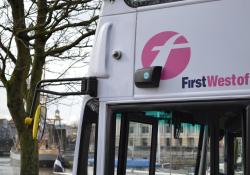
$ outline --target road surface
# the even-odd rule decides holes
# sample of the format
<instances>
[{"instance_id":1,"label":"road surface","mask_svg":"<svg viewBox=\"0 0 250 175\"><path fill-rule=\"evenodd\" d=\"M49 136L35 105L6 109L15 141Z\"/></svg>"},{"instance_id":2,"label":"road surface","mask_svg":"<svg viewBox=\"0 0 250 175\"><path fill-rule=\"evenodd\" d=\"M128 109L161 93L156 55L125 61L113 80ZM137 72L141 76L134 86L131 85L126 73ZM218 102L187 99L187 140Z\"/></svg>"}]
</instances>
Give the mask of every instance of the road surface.
<instances>
[{"instance_id":1,"label":"road surface","mask_svg":"<svg viewBox=\"0 0 250 175\"><path fill-rule=\"evenodd\" d=\"M0 157L0 175L19 175L20 168L16 166L11 166L10 162L10 158L8 157ZM49 169L41 168L39 172L39 175L56 175L54 174L53 174L51 169ZM63 173L66 174L71 174L69 173ZM67 170L67 172L71 172L69 171Z\"/></svg>"},{"instance_id":2,"label":"road surface","mask_svg":"<svg viewBox=\"0 0 250 175\"><path fill-rule=\"evenodd\" d=\"M19 175L19 169L20 171L19 167L15 167L10 165L10 158L8 157L0 157L0 174L3 175Z\"/></svg>"}]
</instances>

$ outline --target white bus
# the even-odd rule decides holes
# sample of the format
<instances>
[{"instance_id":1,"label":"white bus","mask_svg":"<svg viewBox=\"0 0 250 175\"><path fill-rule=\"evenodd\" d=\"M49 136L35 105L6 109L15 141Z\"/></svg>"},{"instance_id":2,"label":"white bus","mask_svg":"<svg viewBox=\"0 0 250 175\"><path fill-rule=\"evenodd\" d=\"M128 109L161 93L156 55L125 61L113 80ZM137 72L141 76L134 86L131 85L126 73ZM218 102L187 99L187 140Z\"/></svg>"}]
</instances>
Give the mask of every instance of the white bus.
<instances>
[{"instance_id":1,"label":"white bus","mask_svg":"<svg viewBox=\"0 0 250 175\"><path fill-rule=\"evenodd\" d=\"M250 97L250 25L249 21L250 13L250 0L244 0L110 0L106 0L103 4L90 66L89 76L98 78L97 98L89 97L83 104L83 110L80 123L74 163L74 174L81 175L87 175L164 174L210 174L214 175L225 174L229 175L238 174L250 175L250 115L249 101Z\"/></svg>"},{"instance_id":2,"label":"white bus","mask_svg":"<svg viewBox=\"0 0 250 175\"><path fill-rule=\"evenodd\" d=\"M239 174L250 175L250 47L250 0L104 0L101 12L92 55L89 72L89 77L95 77L99 85L93 87L85 82L86 86L94 91L91 96L86 96L83 103L81 119L79 125L74 161L73 174L78 175L159 175L181 175L186 174L203 175L207 174L216 175L223 174L230 175Z\"/></svg>"}]
</instances>

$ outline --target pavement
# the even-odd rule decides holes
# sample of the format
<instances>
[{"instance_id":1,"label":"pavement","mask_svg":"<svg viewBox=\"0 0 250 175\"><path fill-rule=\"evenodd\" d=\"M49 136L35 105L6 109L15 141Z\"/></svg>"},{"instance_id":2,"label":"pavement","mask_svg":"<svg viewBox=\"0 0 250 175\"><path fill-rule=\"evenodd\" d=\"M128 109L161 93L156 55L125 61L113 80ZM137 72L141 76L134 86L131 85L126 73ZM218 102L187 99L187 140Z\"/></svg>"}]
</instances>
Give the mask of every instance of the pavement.
<instances>
[{"instance_id":1,"label":"pavement","mask_svg":"<svg viewBox=\"0 0 250 175\"><path fill-rule=\"evenodd\" d=\"M11 165L11 161L9 157L7 156L2 157L4 156L0 157L0 175L20 175L20 168L17 166L15 166ZM64 173L53 173L53 170L51 169L44 168L40 168L39 171L39 175L72 175L71 170L67 169L66 170Z\"/></svg>"},{"instance_id":2,"label":"pavement","mask_svg":"<svg viewBox=\"0 0 250 175\"><path fill-rule=\"evenodd\" d=\"M0 174L3 175L19 175L20 168L19 167L11 166L10 163L10 158L8 157L0 157Z\"/></svg>"}]
</instances>

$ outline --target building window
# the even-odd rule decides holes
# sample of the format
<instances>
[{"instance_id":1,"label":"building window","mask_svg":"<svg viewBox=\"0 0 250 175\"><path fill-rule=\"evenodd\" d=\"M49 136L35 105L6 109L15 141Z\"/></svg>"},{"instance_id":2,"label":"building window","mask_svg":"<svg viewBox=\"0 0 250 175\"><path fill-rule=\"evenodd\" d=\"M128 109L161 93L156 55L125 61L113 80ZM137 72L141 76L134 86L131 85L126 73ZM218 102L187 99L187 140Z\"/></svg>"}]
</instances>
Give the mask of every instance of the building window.
<instances>
[{"instance_id":1,"label":"building window","mask_svg":"<svg viewBox=\"0 0 250 175\"><path fill-rule=\"evenodd\" d=\"M142 138L141 141L141 146L148 146L148 139L146 138Z\"/></svg>"},{"instance_id":2,"label":"building window","mask_svg":"<svg viewBox=\"0 0 250 175\"><path fill-rule=\"evenodd\" d=\"M194 138L188 138L188 146L193 147L194 147Z\"/></svg>"},{"instance_id":3,"label":"building window","mask_svg":"<svg viewBox=\"0 0 250 175\"><path fill-rule=\"evenodd\" d=\"M134 141L132 137L132 140L130 137L129 141L129 145L132 146L134 145Z\"/></svg>"},{"instance_id":4,"label":"building window","mask_svg":"<svg viewBox=\"0 0 250 175\"><path fill-rule=\"evenodd\" d=\"M180 138L178 139L179 145L180 146L182 146L182 138Z\"/></svg>"},{"instance_id":5,"label":"building window","mask_svg":"<svg viewBox=\"0 0 250 175\"><path fill-rule=\"evenodd\" d=\"M145 133L149 133L149 127L145 126L143 126L142 129L142 133L145 134Z\"/></svg>"},{"instance_id":6,"label":"building window","mask_svg":"<svg viewBox=\"0 0 250 175\"><path fill-rule=\"evenodd\" d=\"M170 138L166 138L166 146L170 146Z\"/></svg>"},{"instance_id":7,"label":"building window","mask_svg":"<svg viewBox=\"0 0 250 175\"><path fill-rule=\"evenodd\" d=\"M132 126L130 126L129 131L129 133L134 133L134 127Z\"/></svg>"}]
</instances>

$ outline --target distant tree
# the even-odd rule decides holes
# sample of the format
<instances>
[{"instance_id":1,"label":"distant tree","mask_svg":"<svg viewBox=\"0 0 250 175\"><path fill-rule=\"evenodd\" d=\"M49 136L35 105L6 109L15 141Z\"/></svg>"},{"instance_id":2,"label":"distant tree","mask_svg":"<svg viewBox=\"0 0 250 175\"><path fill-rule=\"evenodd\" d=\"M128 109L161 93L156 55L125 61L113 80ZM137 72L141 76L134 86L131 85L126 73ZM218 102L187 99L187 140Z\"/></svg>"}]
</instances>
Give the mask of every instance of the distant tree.
<instances>
[{"instance_id":1,"label":"distant tree","mask_svg":"<svg viewBox=\"0 0 250 175\"><path fill-rule=\"evenodd\" d=\"M17 129L21 148L21 175L38 175L38 143L32 139L32 129L24 124L24 120L28 115L30 110L36 84L41 80L44 66L47 61L72 59L77 61L87 56L84 48L90 48L89 37L95 34L95 28L98 17L96 13L100 6L100 2L96 0L2 0L0 4L0 79L7 93L7 106Z\"/></svg>"}]
</instances>

